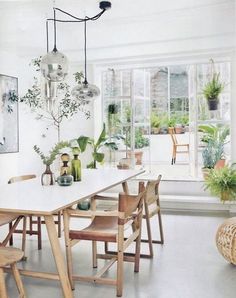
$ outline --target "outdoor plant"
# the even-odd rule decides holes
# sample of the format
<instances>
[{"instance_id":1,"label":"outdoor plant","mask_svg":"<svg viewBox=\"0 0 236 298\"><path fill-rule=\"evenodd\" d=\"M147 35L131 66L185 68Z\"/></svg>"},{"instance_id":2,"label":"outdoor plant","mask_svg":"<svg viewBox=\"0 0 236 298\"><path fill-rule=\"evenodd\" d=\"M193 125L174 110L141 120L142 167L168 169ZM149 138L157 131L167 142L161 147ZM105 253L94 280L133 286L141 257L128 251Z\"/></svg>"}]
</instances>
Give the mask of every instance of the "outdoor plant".
<instances>
[{"instance_id":1,"label":"outdoor plant","mask_svg":"<svg viewBox=\"0 0 236 298\"><path fill-rule=\"evenodd\" d=\"M224 150L223 143L211 140L207 143L207 145L203 150L202 154L203 162L203 168L208 169L213 169L217 161L223 158Z\"/></svg>"},{"instance_id":2,"label":"outdoor plant","mask_svg":"<svg viewBox=\"0 0 236 298\"><path fill-rule=\"evenodd\" d=\"M62 141L58 143L50 150L49 155L46 156L40 149L37 145L34 145L33 150L38 154L45 165L49 166L53 163L57 156L60 152L61 149L68 147L70 147L70 143L66 141Z\"/></svg>"},{"instance_id":3,"label":"outdoor plant","mask_svg":"<svg viewBox=\"0 0 236 298\"><path fill-rule=\"evenodd\" d=\"M230 166L226 166L222 168L218 169L214 169L210 170L208 176L206 177L205 184L205 189L209 189L212 195L218 196L221 200L222 202L236 200L236 170L233 164Z\"/></svg>"},{"instance_id":4,"label":"outdoor plant","mask_svg":"<svg viewBox=\"0 0 236 298\"><path fill-rule=\"evenodd\" d=\"M87 166L87 168L94 168L94 170L97 166L97 162L101 164L104 160L105 154L100 151L103 146L105 146L110 149L113 150L118 150L118 147L115 141L111 140L106 136L106 132L105 125L103 125L103 129L99 137L96 142L93 138L92 138L85 136L80 136L77 140L81 152L82 152L86 151L87 145L90 145L92 149L92 155L93 159Z\"/></svg>"},{"instance_id":5,"label":"outdoor plant","mask_svg":"<svg viewBox=\"0 0 236 298\"><path fill-rule=\"evenodd\" d=\"M149 146L149 139L146 137L144 137L142 132L141 128L139 128L135 130L135 149L139 149ZM125 141L125 145L128 145L126 146L131 147L131 140L130 131L128 131L127 137Z\"/></svg>"},{"instance_id":6,"label":"outdoor plant","mask_svg":"<svg viewBox=\"0 0 236 298\"><path fill-rule=\"evenodd\" d=\"M225 144L226 140L230 133L230 130L229 125L223 125L219 124L217 125L199 125L198 130L201 132L203 132L203 136L201 139L201 141L207 143L210 141L214 141Z\"/></svg>"}]
</instances>

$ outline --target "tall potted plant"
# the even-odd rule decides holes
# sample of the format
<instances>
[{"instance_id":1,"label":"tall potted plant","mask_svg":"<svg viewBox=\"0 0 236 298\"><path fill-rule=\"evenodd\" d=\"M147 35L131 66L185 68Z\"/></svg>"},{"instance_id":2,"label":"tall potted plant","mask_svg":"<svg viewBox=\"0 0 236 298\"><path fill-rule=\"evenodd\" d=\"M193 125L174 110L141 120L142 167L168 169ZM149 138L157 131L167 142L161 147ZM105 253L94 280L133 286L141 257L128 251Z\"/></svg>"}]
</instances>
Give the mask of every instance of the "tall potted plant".
<instances>
[{"instance_id":1,"label":"tall potted plant","mask_svg":"<svg viewBox=\"0 0 236 298\"><path fill-rule=\"evenodd\" d=\"M212 79L208 82L205 85L203 89L203 93L207 101L209 110L216 110L218 109L219 97L220 94L223 90L225 85L220 80L220 73L214 73Z\"/></svg>"}]
</instances>

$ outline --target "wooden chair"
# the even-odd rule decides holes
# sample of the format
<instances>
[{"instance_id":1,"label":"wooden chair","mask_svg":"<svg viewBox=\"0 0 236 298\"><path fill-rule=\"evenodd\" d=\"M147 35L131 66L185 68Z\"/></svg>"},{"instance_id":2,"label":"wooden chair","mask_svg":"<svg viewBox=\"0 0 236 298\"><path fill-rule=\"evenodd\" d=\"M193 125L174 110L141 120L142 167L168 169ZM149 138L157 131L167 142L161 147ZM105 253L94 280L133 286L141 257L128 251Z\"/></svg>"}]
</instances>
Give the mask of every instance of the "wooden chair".
<instances>
[{"instance_id":1,"label":"wooden chair","mask_svg":"<svg viewBox=\"0 0 236 298\"><path fill-rule=\"evenodd\" d=\"M38 250L41 250L42 246L42 241L41 224L45 224L45 221L41 220L41 217L37 217L35 220L33 216L29 216L29 229L26 229L26 234L33 235L37 235L38 241ZM27 180L31 179L36 178L36 175L32 174L30 175L26 175L18 176L10 178L8 182L9 184L13 183ZM58 218L55 222L57 225L58 223L58 237L61 237L61 214L60 212L56 214L54 214L58 216ZM15 233L23 233L23 230L19 229L15 229L14 232ZM13 245L13 240L11 236L11 239L10 244ZM37 225L36 229L34 229L34 225L36 224ZM11 227L11 222L10 224L10 229Z\"/></svg>"},{"instance_id":2,"label":"wooden chair","mask_svg":"<svg viewBox=\"0 0 236 298\"><path fill-rule=\"evenodd\" d=\"M132 196L123 194L119 194L118 210L112 211L83 211L68 209L63 211L64 223L64 227L68 273L72 288L74 289L74 284L73 280L78 280L98 283L102 283L110 285L115 285L117 296L122 296L123 286L123 261L129 261L134 262L134 271L139 272L140 248L142 211L144 192L136 196ZM95 276L73 276L72 259L72 246L79 242L77 240L90 240L93 244L93 267L97 268L97 260L98 258L110 260ZM70 220L71 216L83 216L83 214L87 217L89 215L93 217L91 224L83 230L70 230ZM103 254L97 254L96 241L109 242L117 243L117 251L115 255ZM104 273L117 261L117 272L116 279L102 277ZM124 256L124 252L129 245L135 241L136 245L135 254L131 257ZM127 239L124 236L125 228L132 224L133 230Z\"/></svg>"},{"instance_id":3,"label":"wooden chair","mask_svg":"<svg viewBox=\"0 0 236 298\"><path fill-rule=\"evenodd\" d=\"M145 242L149 244L149 254L142 254L142 257L148 257L152 258L153 256L153 248L152 244L164 244L164 237L162 221L161 214L160 202L159 193L159 186L161 179L162 175L159 175L157 179L158 180L151 180L147 182L146 186L145 187L144 182L140 182L139 185L139 192L146 190L146 193L144 199L144 209L145 211L143 217L146 221L147 233L148 239L141 239L141 242ZM157 214L159 228L160 240L153 240L151 230L150 219Z\"/></svg>"},{"instance_id":4,"label":"wooden chair","mask_svg":"<svg viewBox=\"0 0 236 298\"><path fill-rule=\"evenodd\" d=\"M161 214L160 202L159 193L159 187L162 176L160 174L156 180L150 180L146 183L146 187L144 182L139 182L139 194L145 190L146 190L144 198L144 211L143 218L146 222L147 234L147 239L141 238L141 242L148 243L149 247L149 254L140 253L140 258L153 258L153 244L164 244L164 237L162 221ZM158 220L159 232L160 236L160 240L152 240L151 224L150 219L157 214ZM112 197L96 196L95 195L95 199L100 200L110 200ZM128 195L129 191L127 184L123 183L123 191ZM108 249L108 245L109 244L105 243L105 252L108 253L114 253ZM118 200L115 197L111 200ZM129 252L127 255L131 255Z\"/></svg>"},{"instance_id":5,"label":"wooden chair","mask_svg":"<svg viewBox=\"0 0 236 298\"><path fill-rule=\"evenodd\" d=\"M15 248L5 247L0 247L0 297L3 298L8 298L5 281L4 276L4 270L3 268L10 265L13 274L17 287L18 291L20 295L19 297L21 298L25 298L26 296L19 272L16 265L16 262L20 261L24 255L24 252L20 250Z\"/></svg>"},{"instance_id":6,"label":"wooden chair","mask_svg":"<svg viewBox=\"0 0 236 298\"><path fill-rule=\"evenodd\" d=\"M171 138L173 145L172 154L172 158L171 163L172 165L176 163L176 157L177 153L189 153L189 144L179 144L176 137L175 132L175 131L174 127L170 127L169 130L170 136L171 134ZM186 150L178 150L179 148L183 148L186 147Z\"/></svg>"}]
</instances>

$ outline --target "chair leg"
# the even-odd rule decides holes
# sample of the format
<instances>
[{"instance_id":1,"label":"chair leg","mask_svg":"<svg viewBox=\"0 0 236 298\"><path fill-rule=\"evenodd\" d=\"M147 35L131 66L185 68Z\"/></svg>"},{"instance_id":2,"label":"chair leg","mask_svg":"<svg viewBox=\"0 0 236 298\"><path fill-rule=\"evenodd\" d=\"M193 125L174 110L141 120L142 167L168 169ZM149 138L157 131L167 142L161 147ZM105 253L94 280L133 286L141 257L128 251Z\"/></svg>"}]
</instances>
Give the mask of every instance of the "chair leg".
<instances>
[{"instance_id":1,"label":"chair leg","mask_svg":"<svg viewBox=\"0 0 236 298\"><path fill-rule=\"evenodd\" d=\"M25 255L26 240L27 226L27 218L26 215L23 219L23 223L22 236L22 250L24 253L24 255L22 259L23 260L25 261L27 258Z\"/></svg>"},{"instance_id":2,"label":"chair leg","mask_svg":"<svg viewBox=\"0 0 236 298\"><path fill-rule=\"evenodd\" d=\"M159 226L160 236L161 241L159 242L162 244L164 244L164 237L163 228L161 215L161 211L159 210L157 215L158 215Z\"/></svg>"},{"instance_id":3,"label":"chair leg","mask_svg":"<svg viewBox=\"0 0 236 298\"><path fill-rule=\"evenodd\" d=\"M13 234L12 234L9 241L9 245L12 246L13 246ZM12 223L13 222L9 223L9 233L12 228Z\"/></svg>"},{"instance_id":4,"label":"chair leg","mask_svg":"<svg viewBox=\"0 0 236 298\"><path fill-rule=\"evenodd\" d=\"M4 274L4 272L2 268L0 268L0 297L3 298L8 298L7 292L6 289Z\"/></svg>"},{"instance_id":5,"label":"chair leg","mask_svg":"<svg viewBox=\"0 0 236 298\"><path fill-rule=\"evenodd\" d=\"M66 252L67 267L68 275L72 290L76 289L75 288L74 286L73 275L72 258L71 244L69 236L69 217L65 210L63 213L64 231L65 242Z\"/></svg>"},{"instance_id":6,"label":"chair leg","mask_svg":"<svg viewBox=\"0 0 236 298\"><path fill-rule=\"evenodd\" d=\"M118 227L118 245L117 254L117 287L116 291L117 297L121 297L123 292L123 271L124 253L123 249L124 235L124 226L120 225Z\"/></svg>"},{"instance_id":7,"label":"chair leg","mask_svg":"<svg viewBox=\"0 0 236 298\"><path fill-rule=\"evenodd\" d=\"M24 289L24 288L19 272L15 262L14 264L11 265L11 267L13 274L18 290L19 294L20 294L20 298L25 298L26 296Z\"/></svg>"},{"instance_id":8,"label":"chair leg","mask_svg":"<svg viewBox=\"0 0 236 298\"><path fill-rule=\"evenodd\" d=\"M93 268L97 268L97 243L96 241L92 241L92 248L93 262Z\"/></svg>"},{"instance_id":9,"label":"chair leg","mask_svg":"<svg viewBox=\"0 0 236 298\"><path fill-rule=\"evenodd\" d=\"M141 225L139 228L140 230L139 235L136 240L135 256L135 261L134 272L139 272L140 256L141 240Z\"/></svg>"},{"instance_id":10,"label":"chair leg","mask_svg":"<svg viewBox=\"0 0 236 298\"><path fill-rule=\"evenodd\" d=\"M42 248L42 241L41 226L41 217L37 217L37 224L38 238L38 250L41 250Z\"/></svg>"},{"instance_id":11,"label":"chair leg","mask_svg":"<svg viewBox=\"0 0 236 298\"><path fill-rule=\"evenodd\" d=\"M152 259L153 257L153 252L152 237L151 230L150 219L149 215L148 206L146 202L145 203L145 209L146 221L147 233L148 237L149 253L151 254L149 254Z\"/></svg>"},{"instance_id":12,"label":"chair leg","mask_svg":"<svg viewBox=\"0 0 236 298\"><path fill-rule=\"evenodd\" d=\"M61 212L58 212L58 237L61 238Z\"/></svg>"},{"instance_id":13,"label":"chair leg","mask_svg":"<svg viewBox=\"0 0 236 298\"><path fill-rule=\"evenodd\" d=\"M31 216L29 217L30 221L29 228L30 233L28 234L32 235L33 227L33 217Z\"/></svg>"}]
</instances>

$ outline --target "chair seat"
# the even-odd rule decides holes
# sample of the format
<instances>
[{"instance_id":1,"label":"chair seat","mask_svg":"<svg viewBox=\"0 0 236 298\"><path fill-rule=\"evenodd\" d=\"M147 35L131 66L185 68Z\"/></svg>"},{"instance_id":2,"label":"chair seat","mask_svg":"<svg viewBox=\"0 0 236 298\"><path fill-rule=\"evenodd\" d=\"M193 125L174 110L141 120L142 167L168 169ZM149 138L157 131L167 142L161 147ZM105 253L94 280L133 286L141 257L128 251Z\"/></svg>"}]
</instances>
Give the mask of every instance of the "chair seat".
<instances>
[{"instance_id":1,"label":"chair seat","mask_svg":"<svg viewBox=\"0 0 236 298\"><path fill-rule=\"evenodd\" d=\"M96 241L115 242L116 242L117 238L118 231L118 227L117 223L118 219L117 217L106 217L104 220L104 217L95 217L90 225L84 229L79 231L75 230L71 230L69 231L69 235L70 239L92 240Z\"/></svg>"},{"instance_id":2,"label":"chair seat","mask_svg":"<svg viewBox=\"0 0 236 298\"><path fill-rule=\"evenodd\" d=\"M7 224L11 222L16 219L17 219L18 215L8 214L4 214L0 213L0 226Z\"/></svg>"},{"instance_id":3,"label":"chair seat","mask_svg":"<svg viewBox=\"0 0 236 298\"><path fill-rule=\"evenodd\" d=\"M8 247L0 247L0 267L4 267L5 266L10 265L17 262L23 258L24 254L25 253L21 250L16 248Z\"/></svg>"}]
</instances>

